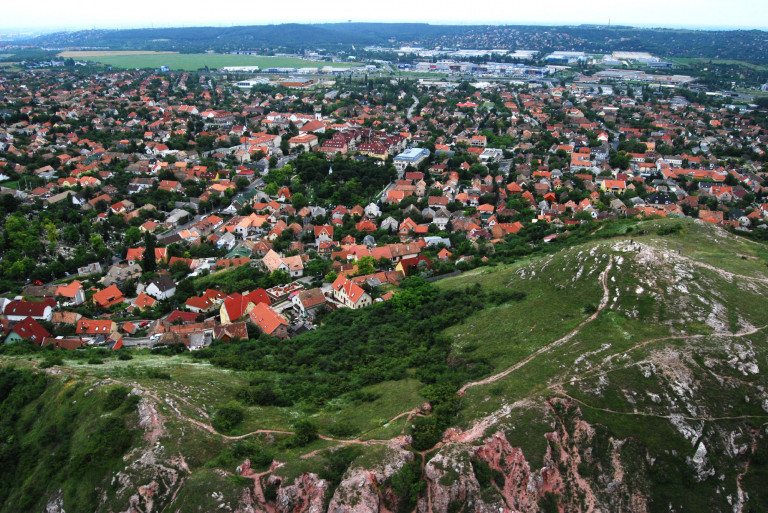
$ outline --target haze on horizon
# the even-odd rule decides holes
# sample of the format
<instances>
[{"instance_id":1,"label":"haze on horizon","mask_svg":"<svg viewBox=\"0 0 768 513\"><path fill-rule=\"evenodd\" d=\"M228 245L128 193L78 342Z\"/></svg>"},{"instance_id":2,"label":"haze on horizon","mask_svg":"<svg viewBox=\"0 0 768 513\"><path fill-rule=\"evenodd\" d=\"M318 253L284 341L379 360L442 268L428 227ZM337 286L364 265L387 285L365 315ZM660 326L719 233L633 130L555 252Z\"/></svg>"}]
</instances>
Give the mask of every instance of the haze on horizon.
<instances>
[{"instance_id":1,"label":"haze on horizon","mask_svg":"<svg viewBox=\"0 0 768 513\"><path fill-rule=\"evenodd\" d=\"M0 32L47 32L59 30L255 25L287 23L372 22L412 22L436 24L561 25L601 24L654 27L728 29L768 29L768 3L751 0L647 0L641 4L618 2L614 0L594 0L588 7L568 0L550 0L544 10L538 2L515 0L473 10L469 4L455 0L411 2L392 0L383 4L376 1L365 6L350 0L340 0L328 3L306 0L294 0L289 8L266 10L247 0L232 0L216 7L193 5L181 0L136 0L128 4L105 2L101 0L82 0L75 5L53 0L41 0L34 4L14 3L4 6Z\"/></svg>"}]
</instances>

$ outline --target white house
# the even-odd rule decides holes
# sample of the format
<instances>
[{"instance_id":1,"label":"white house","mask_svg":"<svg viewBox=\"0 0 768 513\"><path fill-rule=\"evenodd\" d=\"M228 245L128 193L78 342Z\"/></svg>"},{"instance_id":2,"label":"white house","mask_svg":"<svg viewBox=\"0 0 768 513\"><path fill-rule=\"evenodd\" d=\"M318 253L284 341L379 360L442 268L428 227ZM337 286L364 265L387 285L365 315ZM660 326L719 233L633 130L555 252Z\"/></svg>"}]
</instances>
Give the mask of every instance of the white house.
<instances>
[{"instance_id":1,"label":"white house","mask_svg":"<svg viewBox=\"0 0 768 513\"><path fill-rule=\"evenodd\" d=\"M166 276L159 276L161 277L154 278L145 289L146 294L160 300L164 300L174 296L176 289L176 285L173 280Z\"/></svg>"}]
</instances>

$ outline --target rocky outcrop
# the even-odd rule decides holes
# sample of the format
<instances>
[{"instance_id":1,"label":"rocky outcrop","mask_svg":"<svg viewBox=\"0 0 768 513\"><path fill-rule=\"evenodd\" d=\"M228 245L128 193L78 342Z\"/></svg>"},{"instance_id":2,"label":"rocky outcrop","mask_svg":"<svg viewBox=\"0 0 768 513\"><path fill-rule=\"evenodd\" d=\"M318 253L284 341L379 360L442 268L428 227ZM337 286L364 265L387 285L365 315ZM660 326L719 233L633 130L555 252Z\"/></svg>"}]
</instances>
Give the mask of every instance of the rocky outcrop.
<instances>
[{"instance_id":1,"label":"rocky outcrop","mask_svg":"<svg viewBox=\"0 0 768 513\"><path fill-rule=\"evenodd\" d=\"M268 480L268 485L280 485L275 503L275 510L279 513L324 513L326 510L326 496L328 489L328 483L313 473L308 473L297 477L291 485L286 486L282 486L281 479L276 476L271 476Z\"/></svg>"},{"instance_id":2,"label":"rocky outcrop","mask_svg":"<svg viewBox=\"0 0 768 513\"><path fill-rule=\"evenodd\" d=\"M561 511L628 511L639 513L647 512L647 497L639 483L641 476L626 477L621 464L621 453L624 443L609 438L603 433L601 443L595 444L596 430L581 418L577 407L565 400L556 399L549 402L556 416L555 430L546 434L547 447L542 466L534 468L522 449L511 445L502 430L486 438L480 446L449 442L425 465L423 477L427 485L426 493L419 500L418 509L420 513L445 513L452 510L453 505L466 504L465 511L496 513L500 511L540 512L544 503L557 504ZM486 471L483 483L477 480L485 464L490 471L490 476ZM461 438L452 433L451 438Z\"/></svg>"},{"instance_id":3,"label":"rocky outcrop","mask_svg":"<svg viewBox=\"0 0 768 513\"><path fill-rule=\"evenodd\" d=\"M466 444L453 444L444 446L425 466L423 476L427 485L426 495L419 500L418 509L419 513L447 512L456 505L465 504L465 510L480 513L495 513L503 510L503 502L498 493L485 497L473 470L471 459L472 453L472 447Z\"/></svg>"},{"instance_id":4,"label":"rocky outcrop","mask_svg":"<svg viewBox=\"0 0 768 513\"><path fill-rule=\"evenodd\" d=\"M401 446L391 445L387 450L381 464L373 468L362 468L353 464L345 474L341 482L335 491L328 508L328 513L361 513L386 511L388 507L396 503L397 499L387 485L392 477L396 473L408 462L414 460L414 455Z\"/></svg>"},{"instance_id":5,"label":"rocky outcrop","mask_svg":"<svg viewBox=\"0 0 768 513\"><path fill-rule=\"evenodd\" d=\"M160 440L165 432L164 420L158 410L153 398L145 396L139 401L138 408L139 419L138 426L144 430L144 444L125 456L126 467L112 478L112 485L119 485L116 494L118 500L122 500L129 506L120 513L153 513L161 510L172 500L182 483L183 476L190 472L183 456L168 456Z\"/></svg>"}]
</instances>

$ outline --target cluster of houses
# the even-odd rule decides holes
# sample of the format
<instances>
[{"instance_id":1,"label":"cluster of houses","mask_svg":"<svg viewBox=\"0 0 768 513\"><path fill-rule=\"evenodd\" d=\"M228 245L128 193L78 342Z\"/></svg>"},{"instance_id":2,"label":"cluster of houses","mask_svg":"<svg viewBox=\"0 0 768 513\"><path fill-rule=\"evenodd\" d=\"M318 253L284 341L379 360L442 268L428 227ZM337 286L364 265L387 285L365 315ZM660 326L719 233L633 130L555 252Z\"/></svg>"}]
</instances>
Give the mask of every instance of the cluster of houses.
<instances>
[{"instance_id":1,"label":"cluster of houses","mask_svg":"<svg viewBox=\"0 0 768 513\"><path fill-rule=\"evenodd\" d=\"M60 285L31 286L4 299L1 319L5 341L25 339L71 348L95 343L117 348L137 341L181 343L196 349L213 340L247 338L249 327L282 339L312 328L312 320L325 309L359 308L388 299L404 277L474 261L480 247L487 251L538 223L545 226L544 244L581 223L621 217L689 216L736 229L765 229L768 212L763 165L768 135L748 112L689 101L683 96L658 92L602 91L582 80L563 86L485 84L463 89L447 82L418 85L419 109L413 111L412 97L392 84L361 93L353 103L350 91L329 95L320 90L249 92L222 84L212 87L202 78L186 73L111 72L79 78L59 70L0 75L0 88L6 101L23 107L3 114L9 121L0 131L0 193L45 210L64 202L98 225L113 226L115 219L157 239L154 255L162 270L150 279L142 280L146 246L134 238L116 263L90 262L76 274L98 277L84 286L85 278L64 280ZM292 184L269 190L269 171L302 151L328 157L330 173L333 158L374 159L397 170L397 179L365 204L293 206ZM179 298L173 269L191 278L244 266L284 275L287 282L271 289L243 290L228 295L211 287L199 296ZM205 244L215 248L217 257L194 257L168 251L174 245L189 249ZM141 314L171 304L170 314L145 323ZM308 272L315 260L325 260L331 273L321 276ZM110 319L118 311L137 320L118 323ZM91 319L74 312L85 305L95 309ZM70 257L73 248L59 247L59 257ZM74 334L51 336L50 327ZM382 89L394 88L397 105ZM117 233L110 245L123 240L125 233Z\"/></svg>"}]
</instances>

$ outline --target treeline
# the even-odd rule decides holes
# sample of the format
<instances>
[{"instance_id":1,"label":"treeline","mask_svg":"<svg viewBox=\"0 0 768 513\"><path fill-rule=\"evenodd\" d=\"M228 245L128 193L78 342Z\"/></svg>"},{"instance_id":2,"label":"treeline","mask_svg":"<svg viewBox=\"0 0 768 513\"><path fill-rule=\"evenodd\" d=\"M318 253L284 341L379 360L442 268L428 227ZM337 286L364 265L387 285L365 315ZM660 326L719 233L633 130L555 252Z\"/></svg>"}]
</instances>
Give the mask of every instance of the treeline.
<instances>
[{"instance_id":1,"label":"treeline","mask_svg":"<svg viewBox=\"0 0 768 513\"><path fill-rule=\"evenodd\" d=\"M511 292L503 295L486 293L479 285L458 291L441 291L421 278L413 277L405 280L392 300L359 310L340 309L325 317L324 324L316 330L286 341L264 336L239 343L218 344L194 353L192 357L209 360L215 366L254 372L254 378L249 385L239 391L238 396L245 403L263 405L290 405L302 402L319 405L346 393L350 399L368 400L360 391L363 387L390 380L404 379L412 373L421 382L428 385L446 386L454 392L463 383L489 373L491 369L486 361L452 354L451 340L440 333L446 328L462 321L488 305L523 299L524 294Z\"/></svg>"},{"instance_id":2,"label":"treeline","mask_svg":"<svg viewBox=\"0 0 768 513\"><path fill-rule=\"evenodd\" d=\"M644 29L622 26L593 26L589 25L560 27L539 26L435 25L412 23L367 23L293 24L223 27L204 27L85 31L44 35L32 40L41 46L68 45L106 46L112 48L198 52L212 49L222 51L263 49L265 54L273 53L277 48L296 50L315 48L319 45L352 50L352 45L378 44L392 47L394 42L417 42L428 47L434 45L474 48L501 47L518 48L521 40L526 40L526 48L540 51L561 50L579 50L598 53L617 51L647 51L660 56L729 59L760 63L768 61L768 39L762 30L738 30L716 31L671 29Z\"/></svg>"}]
</instances>

